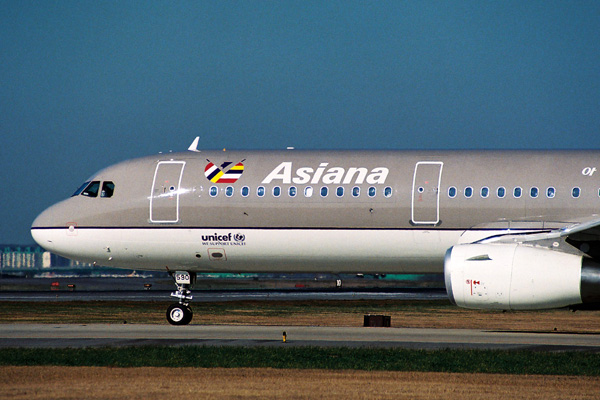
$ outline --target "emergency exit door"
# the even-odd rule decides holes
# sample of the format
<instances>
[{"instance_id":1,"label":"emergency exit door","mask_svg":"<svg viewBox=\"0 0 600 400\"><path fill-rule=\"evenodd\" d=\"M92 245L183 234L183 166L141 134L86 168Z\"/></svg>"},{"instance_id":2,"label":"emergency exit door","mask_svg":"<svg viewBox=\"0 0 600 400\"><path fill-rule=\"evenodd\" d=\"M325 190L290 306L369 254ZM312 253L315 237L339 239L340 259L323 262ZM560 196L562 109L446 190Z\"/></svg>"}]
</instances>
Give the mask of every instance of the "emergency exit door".
<instances>
[{"instance_id":1,"label":"emergency exit door","mask_svg":"<svg viewBox=\"0 0 600 400\"><path fill-rule=\"evenodd\" d=\"M150 198L150 222L159 223L175 223L179 221L179 201L181 180L185 164L185 161L161 161L156 166Z\"/></svg>"},{"instance_id":2,"label":"emergency exit door","mask_svg":"<svg viewBox=\"0 0 600 400\"><path fill-rule=\"evenodd\" d=\"M440 222L439 207L441 176L443 167L443 162L433 161L423 161L416 164L414 172L412 192L412 207L411 220L413 224L423 224L434 225Z\"/></svg>"}]
</instances>

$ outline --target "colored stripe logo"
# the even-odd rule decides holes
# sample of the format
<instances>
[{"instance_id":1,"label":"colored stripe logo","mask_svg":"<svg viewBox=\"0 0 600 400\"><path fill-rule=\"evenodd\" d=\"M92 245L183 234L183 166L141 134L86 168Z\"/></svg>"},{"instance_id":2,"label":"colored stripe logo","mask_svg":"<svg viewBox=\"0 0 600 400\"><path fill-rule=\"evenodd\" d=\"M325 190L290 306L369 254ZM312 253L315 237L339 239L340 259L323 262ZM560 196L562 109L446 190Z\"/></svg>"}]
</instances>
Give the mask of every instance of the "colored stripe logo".
<instances>
[{"instance_id":1,"label":"colored stripe logo","mask_svg":"<svg viewBox=\"0 0 600 400\"><path fill-rule=\"evenodd\" d=\"M208 163L205 168L205 175L207 179L214 183L235 183L241 176L244 170L243 160L233 166L233 162L223 162L219 168L213 163L207 159Z\"/></svg>"}]
</instances>

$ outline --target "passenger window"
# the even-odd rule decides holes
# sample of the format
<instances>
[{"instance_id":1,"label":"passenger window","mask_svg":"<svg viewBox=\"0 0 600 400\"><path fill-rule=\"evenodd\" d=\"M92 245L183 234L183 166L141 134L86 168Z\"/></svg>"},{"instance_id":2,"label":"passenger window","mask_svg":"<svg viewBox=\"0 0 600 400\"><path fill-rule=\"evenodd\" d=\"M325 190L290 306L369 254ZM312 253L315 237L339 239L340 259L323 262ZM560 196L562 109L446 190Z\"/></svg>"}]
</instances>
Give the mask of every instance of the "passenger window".
<instances>
[{"instance_id":1,"label":"passenger window","mask_svg":"<svg viewBox=\"0 0 600 400\"><path fill-rule=\"evenodd\" d=\"M384 190L384 195L387 199L388 198L392 196L392 188L388 186Z\"/></svg>"},{"instance_id":2,"label":"passenger window","mask_svg":"<svg viewBox=\"0 0 600 400\"><path fill-rule=\"evenodd\" d=\"M227 186L225 191L225 195L228 197L230 197L234 194L234 190L233 186Z\"/></svg>"},{"instance_id":3,"label":"passenger window","mask_svg":"<svg viewBox=\"0 0 600 400\"><path fill-rule=\"evenodd\" d=\"M487 187L482 187L480 193L482 198L487 198L489 195L489 188Z\"/></svg>"},{"instance_id":4,"label":"passenger window","mask_svg":"<svg viewBox=\"0 0 600 400\"><path fill-rule=\"evenodd\" d=\"M211 186L209 190L209 195L212 197L216 197L218 194L218 188L215 186Z\"/></svg>"},{"instance_id":5,"label":"passenger window","mask_svg":"<svg viewBox=\"0 0 600 400\"><path fill-rule=\"evenodd\" d=\"M572 196L573 198L577 198L581 196L580 195L581 191L579 187L574 187L572 190Z\"/></svg>"},{"instance_id":6,"label":"passenger window","mask_svg":"<svg viewBox=\"0 0 600 400\"><path fill-rule=\"evenodd\" d=\"M356 186L354 188L353 186L352 192L352 196L355 197L359 197L360 193L360 187Z\"/></svg>"},{"instance_id":7,"label":"passenger window","mask_svg":"<svg viewBox=\"0 0 600 400\"><path fill-rule=\"evenodd\" d=\"M533 198L537 198L539 193L539 191L537 187L532 187L530 190L530 196Z\"/></svg>"},{"instance_id":8,"label":"passenger window","mask_svg":"<svg viewBox=\"0 0 600 400\"><path fill-rule=\"evenodd\" d=\"M241 193L243 197L247 197L249 194L249 188L248 186L244 186L243 188L242 186Z\"/></svg>"},{"instance_id":9,"label":"passenger window","mask_svg":"<svg viewBox=\"0 0 600 400\"><path fill-rule=\"evenodd\" d=\"M100 186L100 181L92 181L85 189L81 194L85 196L92 197L97 197Z\"/></svg>"},{"instance_id":10,"label":"passenger window","mask_svg":"<svg viewBox=\"0 0 600 400\"><path fill-rule=\"evenodd\" d=\"M471 198L473 194L473 188L471 187L466 187L464 193L465 197L467 198Z\"/></svg>"},{"instance_id":11,"label":"passenger window","mask_svg":"<svg viewBox=\"0 0 600 400\"><path fill-rule=\"evenodd\" d=\"M105 181L102 185L101 197L109 198L113 196L115 186L113 182L109 181Z\"/></svg>"},{"instance_id":12,"label":"passenger window","mask_svg":"<svg viewBox=\"0 0 600 400\"><path fill-rule=\"evenodd\" d=\"M451 198L455 198L457 193L457 191L456 187L452 187L454 186L450 187L449 186L448 192L448 196Z\"/></svg>"},{"instance_id":13,"label":"passenger window","mask_svg":"<svg viewBox=\"0 0 600 400\"><path fill-rule=\"evenodd\" d=\"M293 186L290 187L288 192L290 197L295 197L297 193L297 188Z\"/></svg>"},{"instance_id":14,"label":"passenger window","mask_svg":"<svg viewBox=\"0 0 600 400\"><path fill-rule=\"evenodd\" d=\"M368 190L368 196L371 197L375 197L376 195L376 188L374 187L369 187Z\"/></svg>"},{"instance_id":15,"label":"passenger window","mask_svg":"<svg viewBox=\"0 0 600 400\"><path fill-rule=\"evenodd\" d=\"M337 197L343 197L344 193L344 189L343 187L339 187L336 189L336 193Z\"/></svg>"},{"instance_id":16,"label":"passenger window","mask_svg":"<svg viewBox=\"0 0 600 400\"><path fill-rule=\"evenodd\" d=\"M281 193L281 188L279 186L275 186L274 188L273 186L273 196L275 197L279 197Z\"/></svg>"},{"instance_id":17,"label":"passenger window","mask_svg":"<svg viewBox=\"0 0 600 400\"><path fill-rule=\"evenodd\" d=\"M257 196L259 197L263 197L265 194L265 188L263 186L259 186L257 189Z\"/></svg>"},{"instance_id":18,"label":"passenger window","mask_svg":"<svg viewBox=\"0 0 600 400\"><path fill-rule=\"evenodd\" d=\"M73 193L72 197L75 196L80 195L85 188L87 187L90 182L91 181L86 181Z\"/></svg>"},{"instance_id":19,"label":"passenger window","mask_svg":"<svg viewBox=\"0 0 600 400\"><path fill-rule=\"evenodd\" d=\"M506 193L506 191L504 187L499 187L497 190L497 194L498 198L504 198Z\"/></svg>"},{"instance_id":20,"label":"passenger window","mask_svg":"<svg viewBox=\"0 0 600 400\"><path fill-rule=\"evenodd\" d=\"M322 197L327 197L328 193L328 188L324 186L320 189L321 198Z\"/></svg>"},{"instance_id":21,"label":"passenger window","mask_svg":"<svg viewBox=\"0 0 600 400\"><path fill-rule=\"evenodd\" d=\"M307 186L306 188L305 186L304 193L305 197L312 197L313 193L313 188L311 186Z\"/></svg>"},{"instance_id":22,"label":"passenger window","mask_svg":"<svg viewBox=\"0 0 600 400\"><path fill-rule=\"evenodd\" d=\"M516 198L520 198L522 195L522 188L520 187L515 187L513 192L513 196Z\"/></svg>"},{"instance_id":23,"label":"passenger window","mask_svg":"<svg viewBox=\"0 0 600 400\"><path fill-rule=\"evenodd\" d=\"M553 187L548 187L547 190L547 197L550 198L554 198L555 196L555 188Z\"/></svg>"}]
</instances>

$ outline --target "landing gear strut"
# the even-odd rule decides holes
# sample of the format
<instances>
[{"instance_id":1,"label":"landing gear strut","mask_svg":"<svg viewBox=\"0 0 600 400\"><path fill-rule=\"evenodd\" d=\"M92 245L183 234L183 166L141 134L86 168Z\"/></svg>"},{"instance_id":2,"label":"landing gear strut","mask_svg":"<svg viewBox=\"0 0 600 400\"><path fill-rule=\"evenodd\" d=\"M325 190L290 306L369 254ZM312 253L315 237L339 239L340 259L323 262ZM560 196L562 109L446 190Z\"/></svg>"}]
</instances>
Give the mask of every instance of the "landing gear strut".
<instances>
[{"instance_id":1,"label":"landing gear strut","mask_svg":"<svg viewBox=\"0 0 600 400\"><path fill-rule=\"evenodd\" d=\"M179 302L171 305L167 310L166 316L169 323L173 325L186 325L191 322L193 315L192 309L190 308L189 303L193 298L191 294L190 288L195 281L196 277L195 273L191 273L186 271L175 271L174 273L170 273L177 287L176 291L171 293L171 296L179 299Z\"/></svg>"}]
</instances>

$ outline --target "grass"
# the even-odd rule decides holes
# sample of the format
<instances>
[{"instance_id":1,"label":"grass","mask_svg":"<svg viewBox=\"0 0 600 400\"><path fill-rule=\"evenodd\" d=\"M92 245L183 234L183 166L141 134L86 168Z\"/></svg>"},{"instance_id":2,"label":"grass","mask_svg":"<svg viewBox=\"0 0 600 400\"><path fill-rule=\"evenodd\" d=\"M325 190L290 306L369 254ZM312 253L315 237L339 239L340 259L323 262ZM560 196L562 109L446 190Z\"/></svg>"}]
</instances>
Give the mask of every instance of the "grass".
<instances>
[{"instance_id":1,"label":"grass","mask_svg":"<svg viewBox=\"0 0 600 400\"><path fill-rule=\"evenodd\" d=\"M226 368L261 367L291 369L346 369L402 371L473 372L517 374L540 374L600 376L600 354L577 352L555 353L515 351L452 350L428 351L396 349L318 348L164 347L154 347L66 349L0 349L0 365L39 365L133 367L186 367ZM438 328L459 328L548 332L576 332L590 334L600 334L600 311L570 313L566 310L530 312L508 312L464 310L453 306L447 301L337 301L251 301L208 303L193 303L194 313L193 324L234 324L300 326L362 326L364 313L390 314L393 327ZM0 302L0 323L124 323L166 324L165 311L169 302L58 302Z\"/></svg>"},{"instance_id":2,"label":"grass","mask_svg":"<svg viewBox=\"0 0 600 400\"><path fill-rule=\"evenodd\" d=\"M588 376L600 376L600 353L566 352L554 353L522 351L474 350L438 350L434 351L394 349L352 348L323 348L319 347L287 348L209 347L201 346L171 347L165 346L147 346L143 347L64 349L0 349L0 366L38 366L42 365L63 366L131 367L251 368L396 371L443 372Z\"/></svg>"},{"instance_id":3,"label":"grass","mask_svg":"<svg viewBox=\"0 0 600 400\"><path fill-rule=\"evenodd\" d=\"M547 400L580 399L597 399L600 392L600 378L579 376L477 374L377 371L250 368L164 368L150 367L128 368L102 367L18 366L0 366L0 391L3 399L35 400L58 399L131 399L156 400L168 398L246 399L332 399L357 400L370 398L396 400L400 399L423 400L454 398L464 400L542 399Z\"/></svg>"},{"instance_id":4,"label":"grass","mask_svg":"<svg viewBox=\"0 0 600 400\"><path fill-rule=\"evenodd\" d=\"M194 321L205 324L216 323L248 323L248 321L258 319L257 323L269 323L268 319L306 317L317 319L328 316L345 317L370 313L427 312L432 310L455 309L449 302L450 301L381 301L377 302L369 301L260 301L191 303L195 313ZM165 312L170 302L127 302L105 301L73 302L57 301L55 302L0 302L0 323L13 323L17 322L34 323L121 323L125 320L130 323L166 323Z\"/></svg>"},{"instance_id":5,"label":"grass","mask_svg":"<svg viewBox=\"0 0 600 400\"><path fill-rule=\"evenodd\" d=\"M583 333L600 334L600 311L571 312L564 310L506 312L483 310L466 310L451 305L447 300L433 301L402 301L396 300L374 301L366 300L336 301L249 301L192 303L194 314L192 324L210 325L215 324L273 325L299 326L362 326L364 314L372 313L390 315L393 327L429 328L454 328L498 330ZM56 302L0 302L0 323L63 323L72 324L109 323L166 324L165 312L170 302L118 302L112 301Z\"/></svg>"}]
</instances>

